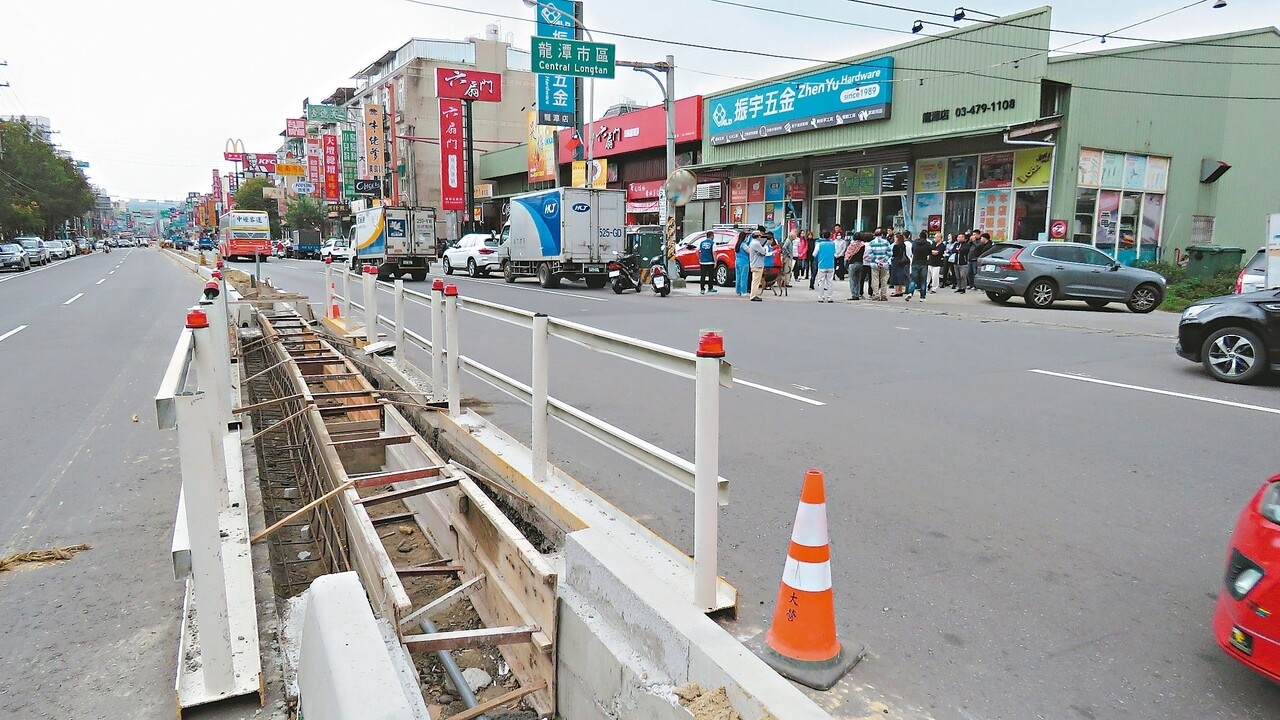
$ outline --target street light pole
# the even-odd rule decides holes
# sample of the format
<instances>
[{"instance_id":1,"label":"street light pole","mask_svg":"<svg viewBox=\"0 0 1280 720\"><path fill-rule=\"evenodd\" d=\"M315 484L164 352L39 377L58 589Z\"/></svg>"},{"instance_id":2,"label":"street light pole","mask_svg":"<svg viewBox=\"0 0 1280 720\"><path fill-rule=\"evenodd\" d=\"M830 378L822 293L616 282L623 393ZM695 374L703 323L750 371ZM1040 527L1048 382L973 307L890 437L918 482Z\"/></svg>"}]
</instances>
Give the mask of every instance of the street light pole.
<instances>
[{"instance_id":1,"label":"street light pole","mask_svg":"<svg viewBox=\"0 0 1280 720\"><path fill-rule=\"evenodd\" d=\"M674 56L668 54L664 62L647 63L618 60L615 65L631 68L652 78L662 90L666 117L666 175L669 179L676 169L675 156L675 73ZM664 264L670 269L675 232L674 207L664 188L660 193L660 220L664 230ZM665 83L654 71L656 70L665 72Z\"/></svg>"},{"instance_id":2,"label":"street light pole","mask_svg":"<svg viewBox=\"0 0 1280 720\"><path fill-rule=\"evenodd\" d=\"M591 172L593 168L594 152L594 139L595 135L593 126L594 118L594 77L589 77L587 84L587 119L580 118L583 131L587 133L586 167L584 173L585 187L592 187ZM584 34L589 42L595 43L592 33L576 15L562 13L559 9L538 0L522 0L525 5L536 10L543 9L548 9L571 21L573 25ZM581 9L581 3L577 2L577 7Z\"/></svg>"}]
</instances>

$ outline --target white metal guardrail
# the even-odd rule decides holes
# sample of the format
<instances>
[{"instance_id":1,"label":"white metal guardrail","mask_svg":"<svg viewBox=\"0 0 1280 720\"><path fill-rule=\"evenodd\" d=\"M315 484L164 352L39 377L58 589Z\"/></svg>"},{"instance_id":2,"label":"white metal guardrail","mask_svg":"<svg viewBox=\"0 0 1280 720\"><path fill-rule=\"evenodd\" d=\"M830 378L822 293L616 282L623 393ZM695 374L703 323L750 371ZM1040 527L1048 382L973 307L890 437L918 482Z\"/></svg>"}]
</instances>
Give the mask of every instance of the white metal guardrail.
<instances>
[{"instance_id":1,"label":"white metal guardrail","mask_svg":"<svg viewBox=\"0 0 1280 720\"><path fill-rule=\"evenodd\" d=\"M232 422L232 373L226 288L219 273L213 273L199 305L191 308L155 398L158 428L177 430L182 482L173 542L175 576L186 585L178 661L177 688L179 706L183 708L261 691L261 661L258 649L258 629L238 424Z\"/></svg>"},{"instance_id":2,"label":"white metal guardrail","mask_svg":"<svg viewBox=\"0 0 1280 720\"><path fill-rule=\"evenodd\" d=\"M405 338L432 354L433 401L448 403L450 417L458 418L461 413L458 374L462 370L532 407L532 478L539 482L547 480L548 419L554 419L666 479L694 493L694 603L703 609L713 609L716 599L717 563L717 507L728 503L728 480L718 475L719 435L719 388L732 386L732 367L724 358L723 339L717 332L703 331L696 354L477 298L460 298L456 287L435 279L430 294L407 290L398 279L393 285L395 313L392 319L377 313L377 277L365 270L359 275L337 267L343 278L343 294L336 294L333 277L334 265L325 264L326 314L340 300L348 318L353 307L365 315L365 340L376 342L378 322L392 329L396 338L396 358L402 360ZM592 415L548 395L548 342L552 336L600 353L695 381L695 458L691 462ZM531 330L532 381L528 385L459 353L458 309ZM406 328L405 299L432 309L431 339ZM351 302L351 277L362 279L365 304Z\"/></svg>"}]
</instances>

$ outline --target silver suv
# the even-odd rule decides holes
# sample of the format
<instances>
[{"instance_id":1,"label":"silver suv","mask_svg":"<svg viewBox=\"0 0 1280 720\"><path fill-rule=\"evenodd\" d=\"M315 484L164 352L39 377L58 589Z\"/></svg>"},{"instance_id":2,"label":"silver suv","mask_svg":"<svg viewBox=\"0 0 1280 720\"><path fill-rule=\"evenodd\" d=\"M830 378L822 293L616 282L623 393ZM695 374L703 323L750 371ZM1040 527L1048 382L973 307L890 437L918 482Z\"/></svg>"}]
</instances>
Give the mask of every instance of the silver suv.
<instances>
[{"instance_id":1,"label":"silver suv","mask_svg":"<svg viewBox=\"0 0 1280 720\"><path fill-rule=\"evenodd\" d=\"M979 259L974 284L993 301L1003 304L1015 295L1022 296L1028 306L1045 309L1058 300L1083 300L1092 308L1099 309L1113 302L1124 302L1133 313L1150 313L1162 303L1166 289L1166 278L1154 272L1122 265L1092 246L1077 243L1036 241L1027 243L1002 243Z\"/></svg>"}]
</instances>

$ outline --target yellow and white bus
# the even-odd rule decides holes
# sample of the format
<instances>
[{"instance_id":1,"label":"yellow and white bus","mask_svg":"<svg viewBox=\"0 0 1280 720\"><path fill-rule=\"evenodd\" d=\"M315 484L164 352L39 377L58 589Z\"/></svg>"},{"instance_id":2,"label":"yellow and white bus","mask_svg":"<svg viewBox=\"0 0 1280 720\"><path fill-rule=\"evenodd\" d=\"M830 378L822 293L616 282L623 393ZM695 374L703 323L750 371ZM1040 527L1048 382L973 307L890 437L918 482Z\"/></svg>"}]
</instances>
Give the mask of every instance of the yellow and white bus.
<instances>
[{"instance_id":1,"label":"yellow and white bus","mask_svg":"<svg viewBox=\"0 0 1280 720\"><path fill-rule=\"evenodd\" d=\"M270 226L268 213L264 211L250 211L234 210L220 216L218 228L219 236L219 253L221 257L230 260L239 258L252 259L256 256L263 260L267 259L272 254Z\"/></svg>"}]
</instances>

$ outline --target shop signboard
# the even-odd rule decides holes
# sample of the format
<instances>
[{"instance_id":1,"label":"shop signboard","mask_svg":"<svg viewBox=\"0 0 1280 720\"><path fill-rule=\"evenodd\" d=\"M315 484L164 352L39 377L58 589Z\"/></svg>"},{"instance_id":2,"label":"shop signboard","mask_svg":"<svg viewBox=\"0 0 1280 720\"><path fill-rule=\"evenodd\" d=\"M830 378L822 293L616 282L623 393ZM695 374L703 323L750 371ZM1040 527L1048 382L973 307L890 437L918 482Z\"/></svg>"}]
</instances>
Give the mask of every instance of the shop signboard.
<instances>
[{"instance_id":1,"label":"shop signboard","mask_svg":"<svg viewBox=\"0 0 1280 720\"><path fill-rule=\"evenodd\" d=\"M275 174L285 176L301 176L305 174L305 167L299 163L277 163L275 171Z\"/></svg>"},{"instance_id":2,"label":"shop signboard","mask_svg":"<svg viewBox=\"0 0 1280 720\"><path fill-rule=\"evenodd\" d=\"M341 199L341 187L339 169L339 159L338 136L333 134L327 134L322 137L323 167L323 197L326 201L335 202Z\"/></svg>"},{"instance_id":3,"label":"shop signboard","mask_svg":"<svg viewBox=\"0 0 1280 720\"><path fill-rule=\"evenodd\" d=\"M320 123L341 123L347 121L347 108L333 105L320 105L308 104L306 108L308 121Z\"/></svg>"},{"instance_id":4,"label":"shop signboard","mask_svg":"<svg viewBox=\"0 0 1280 720\"><path fill-rule=\"evenodd\" d=\"M785 177L786 187L786 195L787 199L795 201L804 201L807 197L807 187L804 182L804 176L800 173L787 173Z\"/></svg>"},{"instance_id":5,"label":"shop signboard","mask_svg":"<svg viewBox=\"0 0 1280 720\"><path fill-rule=\"evenodd\" d=\"M385 173L385 130L383 126L383 109L381 104L369 103L363 107L365 160L366 165L364 177L373 178L381 178Z\"/></svg>"},{"instance_id":6,"label":"shop signboard","mask_svg":"<svg viewBox=\"0 0 1280 720\"><path fill-rule=\"evenodd\" d=\"M977 227L990 234L992 239L998 242L1008 239L1009 219L1009 203L1011 194L1009 190L999 189L995 190L982 190L977 193L975 213L975 222Z\"/></svg>"},{"instance_id":7,"label":"shop signboard","mask_svg":"<svg viewBox=\"0 0 1280 720\"><path fill-rule=\"evenodd\" d=\"M747 197L748 193L747 188L748 182L748 178L733 178L730 182L730 187L729 191L730 197L730 204L743 204L747 202Z\"/></svg>"},{"instance_id":8,"label":"shop signboard","mask_svg":"<svg viewBox=\"0 0 1280 720\"><path fill-rule=\"evenodd\" d=\"M607 188L608 176L608 159L593 159L592 163L590 187L602 189ZM588 163L584 161L574 161L571 168L571 187L587 187L587 169Z\"/></svg>"},{"instance_id":9,"label":"shop signboard","mask_svg":"<svg viewBox=\"0 0 1280 720\"><path fill-rule=\"evenodd\" d=\"M448 211L466 210L463 148L462 101L454 99L439 99L440 127L441 181L441 209Z\"/></svg>"},{"instance_id":10,"label":"shop signboard","mask_svg":"<svg viewBox=\"0 0 1280 720\"><path fill-rule=\"evenodd\" d=\"M944 213L945 199L945 193L939 192L932 193L916 193L914 199L914 211L912 216L916 218L930 218L936 215L941 219ZM941 227L941 220L939 220L939 227Z\"/></svg>"},{"instance_id":11,"label":"shop signboard","mask_svg":"<svg viewBox=\"0 0 1280 720\"><path fill-rule=\"evenodd\" d=\"M1053 155L1053 148L1045 147L1020 150L1015 153L1014 171L1015 175L1014 181L1015 187L1040 187L1049 185Z\"/></svg>"},{"instance_id":12,"label":"shop signboard","mask_svg":"<svg viewBox=\"0 0 1280 720\"><path fill-rule=\"evenodd\" d=\"M358 156L356 134L354 130L344 129L341 135L341 147L340 152L342 184L342 194L345 199L354 199L358 194L355 189L355 182L357 178L357 160Z\"/></svg>"},{"instance_id":13,"label":"shop signboard","mask_svg":"<svg viewBox=\"0 0 1280 720\"><path fill-rule=\"evenodd\" d=\"M1127 190L1140 190L1144 189L1146 178L1146 166L1147 158L1143 155L1134 155L1130 154L1125 156L1125 166L1123 184L1123 188Z\"/></svg>"},{"instance_id":14,"label":"shop signboard","mask_svg":"<svg viewBox=\"0 0 1280 720\"><path fill-rule=\"evenodd\" d=\"M1152 156L1147 158L1146 166L1145 185L1145 189L1149 192L1157 192L1161 193L1165 192L1166 188L1169 169L1169 159L1164 157L1158 157Z\"/></svg>"},{"instance_id":15,"label":"shop signboard","mask_svg":"<svg viewBox=\"0 0 1280 720\"><path fill-rule=\"evenodd\" d=\"M765 201L765 188L764 177L758 176L756 177L751 177L747 179L747 203L757 203Z\"/></svg>"},{"instance_id":16,"label":"shop signboard","mask_svg":"<svg viewBox=\"0 0 1280 720\"><path fill-rule=\"evenodd\" d=\"M927 159L918 161L916 168L916 193L930 193L939 192L945 189L948 172L947 159Z\"/></svg>"},{"instance_id":17,"label":"shop signboard","mask_svg":"<svg viewBox=\"0 0 1280 720\"><path fill-rule=\"evenodd\" d=\"M307 163L307 168L306 179L316 187L322 186L323 178L322 148L320 138L316 137L309 137L307 141L306 157Z\"/></svg>"},{"instance_id":18,"label":"shop signboard","mask_svg":"<svg viewBox=\"0 0 1280 720\"><path fill-rule=\"evenodd\" d=\"M1086 187L1097 187L1101 185L1102 162L1102 152L1097 150L1081 149L1078 167L1078 185Z\"/></svg>"},{"instance_id":19,"label":"shop signboard","mask_svg":"<svg viewBox=\"0 0 1280 720\"><path fill-rule=\"evenodd\" d=\"M978 187L982 189L1007 188L1011 186L1013 174L1014 152L1003 152L982 155L980 158Z\"/></svg>"},{"instance_id":20,"label":"shop signboard","mask_svg":"<svg viewBox=\"0 0 1280 720\"><path fill-rule=\"evenodd\" d=\"M663 180L656 180L645 182L632 182L628 184L627 195L627 200L638 200L655 199L659 197L661 190L665 183Z\"/></svg>"},{"instance_id":21,"label":"shop signboard","mask_svg":"<svg viewBox=\"0 0 1280 720\"><path fill-rule=\"evenodd\" d=\"M577 91L577 81L566 75L558 74L536 75L537 101L537 124L570 127L575 126ZM564 39L576 38L575 16L575 0L540 0L536 14L537 21L536 34L541 37Z\"/></svg>"},{"instance_id":22,"label":"shop signboard","mask_svg":"<svg viewBox=\"0 0 1280 720\"><path fill-rule=\"evenodd\" d=\"M838 171L839 194L844 197L873 196L878 194L876 184L876 170L872 167L865 167Z\"/></svg>"},{"instance_id":23,"label":"shop signboard","mask_svg":"<svg viewBox=\"0 0 1280 720\"><path fill-rule=\"evenodd\" d=\"M1052 240L1063 240L1067 237L1068 227L1067 221L1062 219L1055 219L1051 221L1049 228L1049 235Z\"/></svg>"},{"instance_id":24,"label":"shop signboard","mask_svg":"<svg viewBox=\"0 0 1280 720\"><path fill-rule=\"evenodd\" d=\"M779 202L784 200L786 196L785 174L774 174L765 176L765 187L764 202Z\"/></svg>"},{"instance_id":25,"label":"shop signboard","mask_svg":"<svg viewBox=\"0 0 1280 720\"><path fill-rule=\"evenodd\" d=\"M887 56L860 63L842 65L782 82L763 85L744 91L711 99L708 104L710 140L713 146L889 118L892 100L894 58Z\"/></svg>"},{"instance_id":26,"label":"shop signboard","mask_svg":"<svg viewBox=\"0 0 1280 720\"><path fill-rule=\"evenodd\" d=\"M557 173L556 154L556 129L538 123L538 111L529 110L526 117L528 131L526 148L527 152L527 176L530 183L554 181ZM572 151L561 156L572 157Z\"/></svg>"},{"instance_id":27,"label":"shop signboard","mask_svg":"<svg viewBox=\"0 0 1280 720\"><path fill-rule=\"evenodd\" d=\"M1118 153L1104 152L1103 157L1101 176L1101 186L1109 188L1119 188L1122 186L1125 158L1124 154Z\"/></svg>"},{"instance_id":28,"label":"shop signboard","mask_svg":"<svg viewBox=\"0 0 1280 720\"><path fill-rule=\"evenodd\" d=\"M436 67L436 83L437 97L483 102L502 102L502 75L498 73Z\"/></svg>"},{"instance_id":29,"label":"shop signboard","mask_svg":"<svg viewBox=\"0 0 1280 720\"><path fill-rule=\"evenodd\" d=\"M291 138L301 138L306 137L307 118L286 118L286 137Z\"/></svg>"},{"instance_id":30,"label":"shop signboard","mask_svg":"<svg viewBox=\"0 0 1280 720\"><path fill-rule=\"evenodd\" d=\"M594 121L591 125L591 133L594 138L593 157L608 157L647 149L664 148L666 141L666 112L661 104L614 117ZM678 144L702 140L702 96L693 96L678 100L675 104L675 142ZM560 157L566 158L572 157L574 150L573 131L560 131L558 141Z\"/></svg>"},{"instance_id":31,"label":"shop signboard","mask_svg":"<svg viewBox=\"0 0 1280 720\"><path fill-rule=\"evenodd\" d=\"M977 181L977 156L951 157L947 162L946 189L950 191L955 190L970 190L975 189Z\"/></svg>"}]
</instances>

